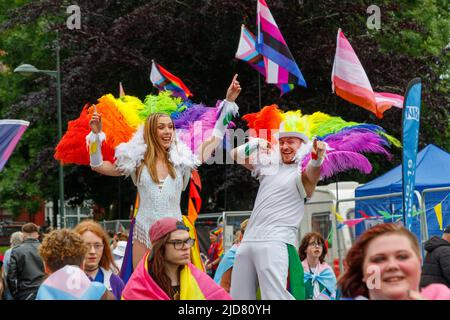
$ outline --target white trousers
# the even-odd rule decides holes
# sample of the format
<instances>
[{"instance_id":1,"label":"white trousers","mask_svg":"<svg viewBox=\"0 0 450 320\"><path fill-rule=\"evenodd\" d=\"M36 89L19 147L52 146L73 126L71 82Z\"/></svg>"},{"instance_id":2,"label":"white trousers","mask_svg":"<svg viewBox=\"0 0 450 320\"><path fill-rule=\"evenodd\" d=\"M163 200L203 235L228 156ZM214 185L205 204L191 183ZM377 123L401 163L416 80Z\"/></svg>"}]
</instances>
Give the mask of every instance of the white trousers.
<instances>
[{"instance_id":1,"label":"white trousers","mask_svg":"<svg viewBox=\"0 0 450 320\"><path fill-rule=\"evenodd\" d=\"M233 299L240 300L255 300L258 287L260 288L261 296L261 300L292 300L296 299L287 291L287 283L289 263L287 243L279 241L270 241L258 242L245 242L241 243L237 251L232 273L231 286L231 295Z\"/></svg>"}]
</instances>

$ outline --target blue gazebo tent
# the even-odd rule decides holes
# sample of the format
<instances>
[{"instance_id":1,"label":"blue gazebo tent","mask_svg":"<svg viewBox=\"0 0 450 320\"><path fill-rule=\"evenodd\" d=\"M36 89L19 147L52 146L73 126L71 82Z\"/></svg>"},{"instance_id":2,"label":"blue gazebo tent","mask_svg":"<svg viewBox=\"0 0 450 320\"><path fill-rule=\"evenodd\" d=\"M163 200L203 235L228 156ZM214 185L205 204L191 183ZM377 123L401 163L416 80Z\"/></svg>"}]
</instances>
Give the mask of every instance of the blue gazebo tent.
<instances>
[{"instance_id":1,"label":"blue gazebo tent","mask_svg":"<svg viewBox=\"0 0 450 320\"><path fill-rule=\"evenodd\" d=\"M434 145L430 144L420 151L417 156L416 173L416 181L415 190L421 193L426 189L435 188L450 187L450 154ZM381 176L359 187L355 191L355 197L359 197L375 195L382 195L399 192L402 192L402 169L400 165ZM425 203L428 231L429 237L436 235L440 236L442 232L439 227L434 208L437 204L442 203L443 228L450 223L450 190L445 191L428 193L425 198ZM369 215L374 216L380 216L380 211L391 213L395 215L402 215L402 197L395 197L372 200L357 200L355 204L355 218L362 217L360 210ZM420 216L414 217L412 231L420 238ZM369 224L361 224L356 227L356 234L361 233ZM385 222L398 220L398 217L385 220ZM415 196L415 204L418 209L419 204Z\"/></svg>"}]
</instances>

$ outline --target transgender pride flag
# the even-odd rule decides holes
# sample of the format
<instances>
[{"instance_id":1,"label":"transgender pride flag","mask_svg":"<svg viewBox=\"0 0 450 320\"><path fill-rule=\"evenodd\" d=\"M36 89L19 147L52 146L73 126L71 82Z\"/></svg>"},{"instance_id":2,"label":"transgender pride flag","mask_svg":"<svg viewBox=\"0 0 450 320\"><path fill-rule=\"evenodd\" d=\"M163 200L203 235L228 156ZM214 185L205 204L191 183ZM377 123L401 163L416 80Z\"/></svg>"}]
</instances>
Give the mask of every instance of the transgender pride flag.
<instances>
[{"instance_id":1,"label":"transgender pride flag","mask_svg":"<svg viewBox=\"0 0 450 320\"><path fill-rule=\"evenodd\" d=\"M18 142L30 123L22 120L0 120L0 171L2 171L6 163L13 151Z\"/></svg>"},{"instance_id":2,"label":"transgender pride flag","mask_svg":"<svg viewBox=\"0 0 450 320\"><path fill-rule=\"evenodd\" d=\"M339 28L337 38L337 45L332 74L332 87L334 92L343 99L355 104L372 112L379 118L382 118L384 112L394 106L402 109L404 97L396 94L381 92L374 92L366 73L351 45L341 30Z\"/></svg>"}]
</instances>

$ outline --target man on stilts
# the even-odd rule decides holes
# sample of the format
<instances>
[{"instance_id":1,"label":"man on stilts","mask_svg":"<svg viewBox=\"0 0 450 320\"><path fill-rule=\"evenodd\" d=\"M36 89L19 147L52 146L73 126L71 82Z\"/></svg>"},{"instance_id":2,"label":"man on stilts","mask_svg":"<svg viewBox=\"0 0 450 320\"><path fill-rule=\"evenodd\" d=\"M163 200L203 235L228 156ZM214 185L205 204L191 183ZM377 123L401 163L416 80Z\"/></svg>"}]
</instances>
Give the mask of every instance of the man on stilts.
<instances>
[{"instance_id":1,"label":"man on stilts","mask_svg":"<svg viewBox=\"0 0 450 320\"><path fill-rule=\"evenodd\" d=\"M298 229L304 214L304 203L313 193L320 176L320 168L324 158L326 149L326 143L316 140L312 144L308 139L307 135L287 124L281 123L280 130L277 135L279 145L270 150L270 145L267 140L256 138L252 139L246 144L232 150L231 154L235 160L243 164L258 178L260 185L251 216L242 242L237 252L231 283L231 294L234 299L255 299L259 287L262 300L288 300L304 298L304 292L298 291L298 286L303 287L303 273L297 253L298 241ZM301 167L302 159L311 152L312 157L303 173ZM252 155L259 155L258 161L252 161ZM266 150L266 159L263 152L256 152ZM293 280L297 280L297 284L293 284ZM297 285L297 290L293 287Z\"/></svg>"}]
</instances>

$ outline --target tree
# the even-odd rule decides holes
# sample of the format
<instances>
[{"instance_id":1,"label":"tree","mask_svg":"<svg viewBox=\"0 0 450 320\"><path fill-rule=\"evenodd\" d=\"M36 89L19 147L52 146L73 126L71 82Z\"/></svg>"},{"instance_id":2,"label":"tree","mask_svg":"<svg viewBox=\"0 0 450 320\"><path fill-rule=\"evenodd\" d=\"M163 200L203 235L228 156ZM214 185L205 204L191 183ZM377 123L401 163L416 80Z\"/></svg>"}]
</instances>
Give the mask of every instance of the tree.
<instances>
[{"instance_id":1,"label":"tree","mask_svg":"<svg viewBox=\"0 0 450 320\"><path fill-rule=\"evenodd\" d=\"M119 80L123 83L127 93L142 98L152 90L148 78L152 57L181 77L194 94L194 101L214 105L216 100L222 98L233 73L237 72L243 88L239 101L241 115L258 110L258 74L244 63L233 59L238 41L240 26L243 22L255 33L256 5L254 0L178 1L78 1L81 11L81 30L70 30L66 26L68 0L45 0L37 2L26 1L24 5L14 5L15 9L1 11L0 48L9 53L0 60L11 68L24 61L53 69L53 42L55 29L60 31L62 51L63 122L76 118L84 105L109 92L117 94ZM308 89L298 88L279 99L278 88L262 83L262 105L277 103L284 109L301 108L305 114L319 110L354 121L378 123L396 137L401 138L401 110L392 108L381 121L364 110L348 103L331 93L330 75L334 56L337 28L342 28L358 55L376 91L387 91L403 94L410 79L420 75L424 83L420 147L432 142L450 150L448 99L449 52L448 47L450 17L445 2L428 0L379 1L381 12L381 31L368 30L366 26L368 1L295 1L267 0L272 12L308 83ZM52 155L56 142L56 124L54 86L51 80L44 77L26 79L7 72L0 75L0 110L3 117L23 118L31 121L32 125L22 140L19 149L2 174L7 178L0 181L0 198L13 199L15 194L37 195L49 199L56 196L57 164ZM213 165L200 167L203 186L204 211L251 209L258 185L245 170L237 165ZM66 169L66 197L78 202L91 198L107 209L117 198L117 179L98 176L87 168L72 166ZM374 172L367 176L354 172L339 175L339 180L354 180L365 182L397 165L401 158L401 150L394 150L392 163L373 156ZM123 209L133 202L135 191L129 180L122 180ZM244 123L238 119L237 126L245 129ZM14 187L4 180L18 181Z\"/></svg>"}]
</instances>

